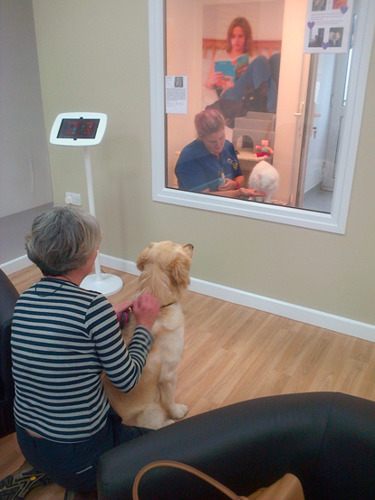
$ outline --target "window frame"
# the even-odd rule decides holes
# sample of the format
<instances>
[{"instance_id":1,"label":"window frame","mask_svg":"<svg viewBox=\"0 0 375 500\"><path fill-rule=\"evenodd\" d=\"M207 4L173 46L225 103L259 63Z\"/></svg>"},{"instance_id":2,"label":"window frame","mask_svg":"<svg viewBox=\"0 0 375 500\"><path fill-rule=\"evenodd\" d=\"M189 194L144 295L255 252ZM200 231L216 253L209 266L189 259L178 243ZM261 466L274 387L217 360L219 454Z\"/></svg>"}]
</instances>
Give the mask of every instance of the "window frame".
<instances>
[{"instance_id":1,"label":"window frame","mask_svg":"<svg viewBox=\"0 0 375 500\"><path fill-rule=\"evenodd\" d=\"M151 131L152 201L239 216L341 234L345 233L360 132L375 23L375 3L370 0L362 0L356 24L356 45L353 50L352 69L350 77L347 105L347 114L341 137L338 155L339 168L333 193L331 214L285 206L251 202L205 194L188 192L166 187L166 163L165 159L166 143L166 124L164 82L165 74L164 45L165 39L164 0L148 0L149 16L149 32Z\"/></svg>"}]
</instances>

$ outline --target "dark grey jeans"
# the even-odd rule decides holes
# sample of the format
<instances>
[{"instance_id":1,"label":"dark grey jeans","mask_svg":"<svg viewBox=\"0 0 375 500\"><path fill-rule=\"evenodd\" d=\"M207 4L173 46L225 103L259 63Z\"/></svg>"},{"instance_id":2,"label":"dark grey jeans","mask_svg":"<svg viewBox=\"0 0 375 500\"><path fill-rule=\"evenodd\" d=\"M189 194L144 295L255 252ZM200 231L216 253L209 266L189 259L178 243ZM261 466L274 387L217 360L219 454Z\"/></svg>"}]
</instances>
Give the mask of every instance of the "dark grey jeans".
<instances>
[{"instance_id":1,"label":"dark grey jeans","mask_svg":"<svg viewBox=\"0 0 375 500\"><path fill-rule=\"evenodd\" d=\"M24 456L35 469L45 473L55 482L66 489L82 493L96 491L96 473L99 457L106 451L151 431L148 429L126 426L121 423L121 418L112 411L108 417L106 425L103 429L88 440L75 443L59 443L29 435L26 430L16 425L18 442Z\"/></svg>"}]
</instances>

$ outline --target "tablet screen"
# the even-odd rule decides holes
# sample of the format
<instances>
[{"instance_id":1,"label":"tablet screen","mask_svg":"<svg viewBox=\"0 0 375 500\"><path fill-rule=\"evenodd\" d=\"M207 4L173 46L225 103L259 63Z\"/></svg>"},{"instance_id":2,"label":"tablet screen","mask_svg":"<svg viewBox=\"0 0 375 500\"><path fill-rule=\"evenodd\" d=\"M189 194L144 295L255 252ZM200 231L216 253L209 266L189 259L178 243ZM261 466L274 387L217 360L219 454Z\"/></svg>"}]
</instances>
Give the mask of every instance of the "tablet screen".
<instances>
[{"instance_id":1,"label":"tablet screen","mask_svg":"<svg viewBox=\"0 0 375 500\"><path fill-rule=\"evenodd\" d=\"M96 135L100 119L69 118L62 119L60 128L58 133L57 138L62 139L94 139Z\"/></svg>"}]
</instances>

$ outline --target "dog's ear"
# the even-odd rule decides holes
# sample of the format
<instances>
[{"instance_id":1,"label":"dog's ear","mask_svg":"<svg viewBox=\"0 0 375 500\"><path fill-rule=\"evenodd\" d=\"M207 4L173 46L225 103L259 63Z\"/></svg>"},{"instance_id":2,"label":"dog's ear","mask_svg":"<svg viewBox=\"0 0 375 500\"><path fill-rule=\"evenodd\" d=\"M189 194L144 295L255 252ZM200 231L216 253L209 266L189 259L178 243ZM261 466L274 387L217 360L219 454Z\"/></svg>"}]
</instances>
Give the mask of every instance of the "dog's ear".
<instances>
[{"instance_id":1,"label":"dog's ear","mask_svg":"<svg viewBox=\"0 0 375 500\"><path fill-rule=\"evenodd\" d=\"M178 286L187 287L190 283L190 278L189 274L191 262L191 258L185 254L177 254L174 260L168 265L167 269L173 279L174 279Z\"/></svg>"},{"instance_id":2,"label":"dog's ear","mask_svg":"<svg viewBox=\"0 0 375 500\"><path fill-rule=\"evenodd\" d=\"M147 262L150 249L150 247L148 247L144 249L138 257L136 264L138 269L141 271L143 271L145 266Z\"/></svg>"},{"instance_id":3,"label":"dog's ear","mask_svg":"<svg viewBox=\"0 0 375 500\"><path fill-rule=\"evenodd\" d=\"M144 249L138 257L136 264L138 269L141 271L143 271L145 266L147 262L149 257L149 253L151 249L155 244L154 242L151 242L149 246Z\"/></svg>"}]
</instances>

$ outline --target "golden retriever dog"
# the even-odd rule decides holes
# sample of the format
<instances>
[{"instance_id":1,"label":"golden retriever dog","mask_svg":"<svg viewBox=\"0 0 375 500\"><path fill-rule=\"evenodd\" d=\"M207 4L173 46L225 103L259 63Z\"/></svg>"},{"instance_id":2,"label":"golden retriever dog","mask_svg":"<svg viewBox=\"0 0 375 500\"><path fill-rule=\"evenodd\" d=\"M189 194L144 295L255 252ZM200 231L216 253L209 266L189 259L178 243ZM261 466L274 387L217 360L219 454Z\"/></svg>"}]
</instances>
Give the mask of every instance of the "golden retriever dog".
<instances>
[{"instance_id":1,"label":"golden retriever dog","mask_svg":"<svg viewBox=\"0 0 375 500\"><path fill-rule=\"evenodd\" d=\"M141 253L137 260L137 267L141 272L139 278L136 295L147 293L154 296L160 304L160 312L152 330L155 341L147 357L146 363L139 381L129 393L124 393L114 387L105 375L103 379L104 386L111 405L120 416L125 424L154 429L158 429L184 417L188 410L187 405L174 403L174 395L177 378L178 366L182 356L184 340L184 316L179 302L183 292L191 282L189 274L193 253L193 245L189 244L182 245L169 241L153 242ZM130 342L136 325L134 318L131 314L131 319L122 332L126 345Z\"/></svg>"}]
</instances>

